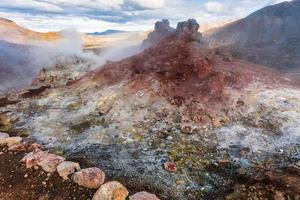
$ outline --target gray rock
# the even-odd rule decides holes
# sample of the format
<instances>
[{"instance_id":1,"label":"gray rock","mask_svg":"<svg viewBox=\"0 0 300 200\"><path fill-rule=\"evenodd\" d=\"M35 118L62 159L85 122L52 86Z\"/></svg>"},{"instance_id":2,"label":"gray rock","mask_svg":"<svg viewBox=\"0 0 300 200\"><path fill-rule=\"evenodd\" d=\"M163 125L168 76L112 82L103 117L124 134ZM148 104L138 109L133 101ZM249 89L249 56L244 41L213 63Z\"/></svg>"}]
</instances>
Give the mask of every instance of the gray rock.
<instances>
[{"instance_id":1,"label":"gray rock","mask_svg":"<svg viewBox=\"0 0 300 200\"><path fill-rule=\"evenodd\" d=\"M175 29L171 27L169 21L166 19L161 20L163 21L159 21L155 23L155 30L149 34L147 39L143 41L143 48L147 48L170 36L174 33L175 33Z\"/></svg>"},{"instance_id":2,"label":"gray rock","mask_svg":"<svg viewBox=\"0 0 300 200\"><path fill-rule=\"evenodd\" d=\"M10 136L6 133L0 132L0 139L4 139L9 137Z\"/></svg>"}]
</instances>

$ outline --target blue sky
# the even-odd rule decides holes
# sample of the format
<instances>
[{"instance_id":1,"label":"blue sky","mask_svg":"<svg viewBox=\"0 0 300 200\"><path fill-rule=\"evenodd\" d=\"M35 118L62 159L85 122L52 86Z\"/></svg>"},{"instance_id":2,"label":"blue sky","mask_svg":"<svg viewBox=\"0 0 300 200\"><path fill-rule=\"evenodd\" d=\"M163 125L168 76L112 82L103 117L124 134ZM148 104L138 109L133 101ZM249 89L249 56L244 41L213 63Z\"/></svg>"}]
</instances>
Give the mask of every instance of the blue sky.
<instances>
[{"instance_id":1,"label":"blue sky","mask_svg":"<svg viewBox=\"0 0 300 200\"><path fill-rule=\"evenodd\" d=\"M82 32L88 32L103 31L109 29L134 30L147 30L152 28L154 22L160 19L165 18L169 19L172 24L190 18L195 18L201 23L205 23L223 20L240 18L246 16L252 12L265 6L281 2L283 0L0 0L0 17L8 18L13 20L19 24L34 30L44 31L68 29L76 29Z\"/></svg>"}]
</instances>

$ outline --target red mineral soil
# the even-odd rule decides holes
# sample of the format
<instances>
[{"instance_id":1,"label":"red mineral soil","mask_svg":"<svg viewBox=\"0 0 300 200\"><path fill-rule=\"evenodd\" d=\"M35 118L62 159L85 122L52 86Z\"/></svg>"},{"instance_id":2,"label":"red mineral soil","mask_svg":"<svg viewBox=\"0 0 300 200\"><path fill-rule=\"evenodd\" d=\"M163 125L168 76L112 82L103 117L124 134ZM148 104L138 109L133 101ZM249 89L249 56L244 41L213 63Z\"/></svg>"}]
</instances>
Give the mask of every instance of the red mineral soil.
<instances>
[{"instance_id":1,"label":"red mineral soil","mask_svg":"<svg viewBox=\"0 0 300 200\"><path fill-rule=\"evenodd\" d=\"M230 96L236 92L240 92L252 83L258 82L262 85L268 84L273 85L284 81L276 73L261 66L254 65L244 61L234 59L225 52L209 49L206 45L201 43L202 37L198 30L199 26L196 21L190 20L179 24L176 30L170 27L167 19L157 23L155 29L144 42L145 49L142 53L118 62L108 64L87 74L79 80L75 82L75 87L89 83L97 84L99 86L104 87L122 83L126 83L123 90L128 95L133 94L140 90L148 90L152 91L152 95L164 98L171 104L178 107L183 106L193 121L206 123L211 121L217 115L227 109L233 108L237 106L237 102L230 101ZM157 90L153 90L153 82L158 82L160 86Z\"/></svg>"}]
</instances>

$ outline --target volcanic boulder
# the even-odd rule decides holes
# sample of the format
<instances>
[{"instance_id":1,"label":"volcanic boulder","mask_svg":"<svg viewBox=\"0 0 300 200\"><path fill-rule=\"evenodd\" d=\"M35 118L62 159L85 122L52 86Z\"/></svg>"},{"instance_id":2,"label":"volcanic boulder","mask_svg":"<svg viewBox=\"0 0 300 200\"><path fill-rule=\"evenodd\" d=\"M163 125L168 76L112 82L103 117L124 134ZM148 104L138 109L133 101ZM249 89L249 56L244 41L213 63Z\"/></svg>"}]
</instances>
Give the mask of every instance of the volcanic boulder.
<instances>
[{"instance_id":1,"label":"volcanic boulder","mask_svg":"<svg viewBox=\"0 0 300 200\"><path fill-rule=\"evenodd\" d=\"M194 41L201 42L202 38L202 34L199 32L198 31L200 26L199 25L195 19L189 19L189 20L181 22L178 23L176 30L176 34L179 39L183 39L189 41Z\"/></svg>"},{"instance_id":2,"label":"volcanic boulder","mask_svg":"<svg viewBox=\"0 0 300 200\"><path fill-rule=\"evenodd\" d=\"M159 21L155 23L155 30L149 34L147 39L143 41L143 48L147 48L155 44L157 44L161 41L165 39L170 37L174 37L175 41L177 39L188 41L186 42L191 41L202 42L202 34L198 31L200 26L199 25L195 19L189 19L189 20L178 23L177 28L175 29L171 27L169 21L166 19L161 20L163 21Z\"/></svg>"},{"instance_id":3,"label":"volcanic boulder","mask_svg":"<svg viewBox=\"0 0 300 200\"><path fill-rule=\"evenodd\" d=\"M165 19L161 20L163 21L159 21L155 23L155 27L154 31L149 34L147 39L145 41L144 39L143 46L145 48L147 48L165 38L171 36L174 32L175 34L175 29L171 27L170 26L169 20Z\"/></svg>"}]
</instances>

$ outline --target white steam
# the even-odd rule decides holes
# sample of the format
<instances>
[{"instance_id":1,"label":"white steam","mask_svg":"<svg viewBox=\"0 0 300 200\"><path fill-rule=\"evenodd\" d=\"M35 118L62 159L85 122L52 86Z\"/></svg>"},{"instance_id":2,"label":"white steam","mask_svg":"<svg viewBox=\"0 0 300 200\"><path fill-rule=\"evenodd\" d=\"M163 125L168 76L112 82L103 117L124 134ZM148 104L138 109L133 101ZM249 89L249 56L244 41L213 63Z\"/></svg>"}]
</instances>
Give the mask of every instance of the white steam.
<instances>
[{"instance_id":1,"label":"white steam","mask_svg":"<svg viewBox=\"0 0 300 200\"><path fill-rule=\"evenodd\" d=\"M133 55L140 52L140 48L137 41L133 36L131 39L125 38L109 44L109 47L100 49L97 55L92 51L84 51L83 48L82 35L74 30L61 31L62 38L56 41L39 41L31 42L32 46L26 46L5 42L0 40L0 94L13 89L20 89L30 84L32 80L36 77L40 70L44 68L48 68L53 66L57 63L64 63L64 60L70 60L70 58L78 57L90 60L94 65L91 67L99 67L105 64L109 61L118 61L122 59Z\"/></svg>"}]
</instances>

